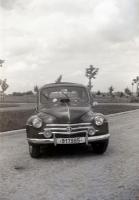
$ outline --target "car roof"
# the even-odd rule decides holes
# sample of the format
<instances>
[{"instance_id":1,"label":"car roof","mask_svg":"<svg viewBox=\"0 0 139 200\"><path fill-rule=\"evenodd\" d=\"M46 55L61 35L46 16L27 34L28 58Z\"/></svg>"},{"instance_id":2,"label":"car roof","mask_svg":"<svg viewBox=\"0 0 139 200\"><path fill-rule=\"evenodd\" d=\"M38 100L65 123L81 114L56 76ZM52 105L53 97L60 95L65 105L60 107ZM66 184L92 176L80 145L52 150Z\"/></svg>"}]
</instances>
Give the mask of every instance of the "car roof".
<instances>
[{"instance_id":1,"label":"car roof","mask_svg":"<svg viewBox=\"0 0 139 200\"><path fill-rule=\"evenodd\" d=\"M73 86L82 87L86 88L87 87L82 84L69 82L61 82L59 83L52 83L46 84L40 88L40 90L48 87L52 87L65 86Z\"/></svg>"}]
</instances>

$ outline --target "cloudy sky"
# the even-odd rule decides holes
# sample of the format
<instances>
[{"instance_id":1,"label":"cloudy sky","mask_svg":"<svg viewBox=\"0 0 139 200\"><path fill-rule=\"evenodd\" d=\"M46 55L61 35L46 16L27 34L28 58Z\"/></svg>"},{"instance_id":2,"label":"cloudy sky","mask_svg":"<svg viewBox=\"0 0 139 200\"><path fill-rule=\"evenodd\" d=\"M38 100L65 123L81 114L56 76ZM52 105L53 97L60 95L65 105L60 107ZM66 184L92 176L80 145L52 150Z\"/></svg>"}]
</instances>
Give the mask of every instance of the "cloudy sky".
<instances>
[{"instance_id":1,"label":"cloudy sky","mask_svg":"<svg viewBox=\"0 0 139 200\"><path fill-rule=\"evenodd\" d=\"M0 0L0 58L5 60L4 68L0 68L0 78L7 78L8 82L10 86L7 92L20 91L24 91L32 89L35 84L41 85L55 81L59 74L63 74L63 81L69 81L78 82L86 84L87 80L85 77L85 68L91 64L99 68L99 73L94 83L94 90L107 91L109 86L113 85L116 90L123 90L126 86L131 87L131 83L132 79L139 75L139 0L46 0Z\"/></svg>"}]
</instances>

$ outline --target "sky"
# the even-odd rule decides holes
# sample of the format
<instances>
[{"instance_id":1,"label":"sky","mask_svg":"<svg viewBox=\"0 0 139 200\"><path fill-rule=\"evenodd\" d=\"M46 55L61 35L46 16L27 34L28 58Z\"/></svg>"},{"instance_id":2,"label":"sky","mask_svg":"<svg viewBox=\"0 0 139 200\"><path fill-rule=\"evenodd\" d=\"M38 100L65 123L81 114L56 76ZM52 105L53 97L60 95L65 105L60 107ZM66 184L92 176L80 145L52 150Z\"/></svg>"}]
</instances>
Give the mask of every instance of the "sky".
<instances>
[{"instance_id":1,"label":"sky","mask_svg":"<svg viewBox=\"0 0 139 200\"><path fill-rule=\"evenodd\" d=\"M139 75L139 0L52 0L0 0L0 59L6 60L3 66L0 70L0 79L6 78L9 85L7 92L32 90L35 85L41 86L47 83L54 82L61 73L63 76L63 81L68 81L87 84L87 79L85 76L85 70L90 64L99 68L99 72L95 80L93 80L93 90L107 91L112 84L116 91L121 91L127 87L131 88L132 79Z\"/></svg>"}]
</instances>

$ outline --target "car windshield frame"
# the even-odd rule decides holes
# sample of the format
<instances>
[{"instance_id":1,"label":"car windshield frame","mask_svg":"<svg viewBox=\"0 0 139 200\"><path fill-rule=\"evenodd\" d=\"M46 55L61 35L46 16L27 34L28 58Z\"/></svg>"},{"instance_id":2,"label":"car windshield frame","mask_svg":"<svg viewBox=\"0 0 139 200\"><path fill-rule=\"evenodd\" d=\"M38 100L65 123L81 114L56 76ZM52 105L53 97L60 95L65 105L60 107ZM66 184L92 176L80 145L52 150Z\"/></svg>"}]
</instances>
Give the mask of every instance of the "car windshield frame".
<instances>
[{"instance_id":1,"label":"car windshield frame","mask_svg":"<svg viewBox=\"0 0 139 200\"><path fill-rule=\"evenodd\" d=\"M86 87L82 86L63 85L58 86L54 85L53 86L49 86L41 89L39 93L39 104L43 106L44 107L49 107L49 108L54 106L55 107L62 105L64 105L64 103L61 103L61 99L69 99L69 105L75 107L85 107L90 105L90 98L89 93ZM50 98L49 95L51 94L47 95L47 94L51 92L56 94L61 94L61 97L56 97ZM74 92L74 96L76 92L78 96L81 92L83 96L84 94L84 98L81 98L79 95L77 100L77 98L73 98L73 96L68 96L70 95ZM43 96L42 98L43 95L46 100L46 102L43 102L42 100ZM66 90L69 92L69 94L67 94L68 93L63 91ZM76 101L72 101L76 99ZM71 90L72 90L74 91L70 91ZM44 92L45 90L45 94Z\"/></svg>"}]
</instances>

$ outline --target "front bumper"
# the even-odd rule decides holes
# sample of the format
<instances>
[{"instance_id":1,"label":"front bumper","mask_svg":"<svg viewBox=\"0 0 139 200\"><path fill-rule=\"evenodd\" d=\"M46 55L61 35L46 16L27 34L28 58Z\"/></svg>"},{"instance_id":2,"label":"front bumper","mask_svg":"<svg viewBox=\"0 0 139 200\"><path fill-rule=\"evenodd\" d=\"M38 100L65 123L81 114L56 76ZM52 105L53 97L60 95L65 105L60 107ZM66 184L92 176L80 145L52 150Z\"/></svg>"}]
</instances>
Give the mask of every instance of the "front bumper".
<instances>
[{"instance_id":1,"label":"front bumper","mask_svg":"<svg viewBox=\"0 0 139 200\"><path fill-rule=\"evenodd\" d=\"M52 144L57 145L56 140L56 138L44 139L29 138L27 138L27 139L29 143L38 144ZM92 137L88 136L90 137L87 136L85 141L86 145L91 142L102 140L104 140L109 139L110 135L111 134L104 134L106 135L91 136Z\"/></svg>"}]
</instances>

